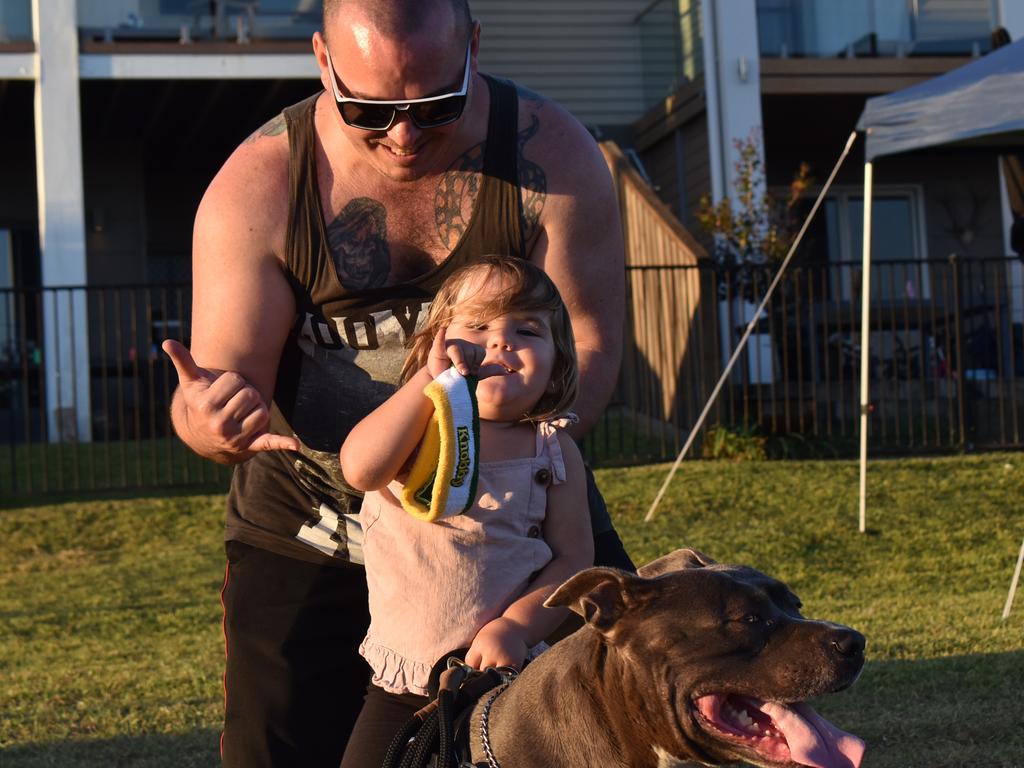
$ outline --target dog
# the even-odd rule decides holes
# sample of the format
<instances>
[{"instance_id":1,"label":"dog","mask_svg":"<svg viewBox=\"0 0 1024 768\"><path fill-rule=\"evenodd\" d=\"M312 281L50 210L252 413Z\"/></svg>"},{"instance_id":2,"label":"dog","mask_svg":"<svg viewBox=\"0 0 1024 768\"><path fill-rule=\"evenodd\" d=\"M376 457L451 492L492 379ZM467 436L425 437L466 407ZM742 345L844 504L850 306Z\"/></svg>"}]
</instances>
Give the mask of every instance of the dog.
<instances>
[{"instance_id":1,"label":"dog","mask_svg":"<svg viewBox=\"0 0 1024 768\"><path fill-rule=\"evenodd\" d=\"M583 618L586 624L531 662L511 685L476 703L469 725L470 765L494 768L663 768L743 762L766 767L858 768L864 751L863 741L830 725L803 702L820 694L843 690L855 682L863 668L865 640L859 632L838 624L804 619L799 600L783 583L749 567L719 564L696 550L681 549L646 565L635 575L603 566L582 571L562 585L547 601L548 607L567 606Z\"/></svg>"}]
</instances>

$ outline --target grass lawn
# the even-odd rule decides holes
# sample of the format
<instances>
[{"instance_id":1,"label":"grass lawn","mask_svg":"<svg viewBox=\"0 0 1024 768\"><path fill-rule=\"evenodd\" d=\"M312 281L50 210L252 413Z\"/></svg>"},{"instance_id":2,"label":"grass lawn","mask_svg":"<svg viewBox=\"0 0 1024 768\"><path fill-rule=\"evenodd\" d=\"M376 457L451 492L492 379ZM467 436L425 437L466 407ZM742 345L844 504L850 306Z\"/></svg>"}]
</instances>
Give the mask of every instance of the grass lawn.
<instances>
[{"instance_id":1,"label":"grass lawn","mask_svg":"<svg viewBox=\"0 0 1024 768\"><path fill-rule=\"evenodd\" d=\"M873 462L869 476L868 533L857 534L857 466L851 462L684 463L652 524L641 520L666 472L667 465L602 470L597 478L634 560L642 562L682 545L691 545L722 561L745 562L786 580L804 600L806 614L848 623L868 636L868 665L859 683L848 692L820 699L815 706L839 725L867 739L866 767L1024 766L1021 692L1024 688L1024 590L1006 623L999 619L1024 529L1024 453ZM0 674L0 764L5 768L48 766L216 766L221 700L222 646L218 595L224 573L220 537L223 497L216 495L168 495L58 503L21 501L0 511Z\"/></svg>"}]
</instances>

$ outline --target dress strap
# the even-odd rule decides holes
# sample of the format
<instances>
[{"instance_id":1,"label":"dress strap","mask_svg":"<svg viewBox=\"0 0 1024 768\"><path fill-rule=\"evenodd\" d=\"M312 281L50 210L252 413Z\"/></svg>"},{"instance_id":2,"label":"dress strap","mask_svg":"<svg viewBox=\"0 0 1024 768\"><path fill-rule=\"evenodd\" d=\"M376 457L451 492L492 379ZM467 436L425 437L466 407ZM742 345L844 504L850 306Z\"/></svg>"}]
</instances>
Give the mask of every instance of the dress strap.
<instances>
[{"instance_id":1,"label":"dress strap","mask_svg":"<svg viewBox=\"0 0 1024 768\"><path fill-rule=\"evenodd\" d=\"M539 458L546 455L550 459L552 476L552 484L559 484L565 482L566 478L565 464L558 437L557 431L578 422L578 417L573 413L568 413L564 417L540 422L537 425L536 454Z\"/></svg>"}]
</instances>

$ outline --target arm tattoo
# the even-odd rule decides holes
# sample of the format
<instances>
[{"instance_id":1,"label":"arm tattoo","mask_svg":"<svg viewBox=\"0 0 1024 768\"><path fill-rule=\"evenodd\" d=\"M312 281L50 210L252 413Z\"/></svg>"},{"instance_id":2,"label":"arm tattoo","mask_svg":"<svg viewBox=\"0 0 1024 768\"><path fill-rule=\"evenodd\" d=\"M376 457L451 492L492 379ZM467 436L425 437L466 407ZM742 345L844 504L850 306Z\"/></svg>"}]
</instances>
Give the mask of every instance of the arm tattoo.
<instances>
[{"instance_id":1,"label":"arm tattoo","mask_svg":"<svg viewBox=\"0 0 1024 768\"><path fill-rule=\"evenodd\" d=\"M463 213L465 206L472 214L478 196L482 174L485 143L481 142L471 148L452 163L443 175L438 185L435 195L435 224L440 240L448 250L453 250L469 223Z\"/></svg>"},{"instance_id":2,"label":"arm tattoo","mask_svg":"<svg viewBox=\"0 0 1024 768\"><path fill-rule=\"evenodd\" d=\"M531 124L518 134L518 179L521 190L522 208L521 226L524 247L536 236L539 227L540 216L546 199L546 176L541 166L525 158L524 153L525 144L539 131L540 120L535 114L531 114Z\"/></svg>"},{"instance_id":3,"label":"arm tattoo","mask_svg":"<svg viewBox=\"0 0 1024 768\"><path fill-rule=\"evenodd\" d=\"M264 136L271 137L285 133L287 129L287 125L283 114L279 114L271 119L245 139L244 143L248 144L253 142Z\"/></svg>"},{"instance_id":4,"label":"arm tattoo","mask_svg":"<svg viewBox=\"0 0 1024 768\"><path fill-rule=\"evenodd\" d=\"M539 106L544 100L544 98L535 92L519 84L516 84L516 88L519 100L522 102L530 102L537 106Z\"/></svg>"},{"instance_id":5,"label":"arm tattoo","mask_svg":"<svg viewBox=\"0 0 1024 768\"><path fill-rule=\"evenodd\" d=\"M339 280L346 289L355 290L384 286L390 271L390 254L387 241L386 210L379 201L361 196L350 201L327 228L328 248L331 254Z\"/></svg>"}]
</instances>

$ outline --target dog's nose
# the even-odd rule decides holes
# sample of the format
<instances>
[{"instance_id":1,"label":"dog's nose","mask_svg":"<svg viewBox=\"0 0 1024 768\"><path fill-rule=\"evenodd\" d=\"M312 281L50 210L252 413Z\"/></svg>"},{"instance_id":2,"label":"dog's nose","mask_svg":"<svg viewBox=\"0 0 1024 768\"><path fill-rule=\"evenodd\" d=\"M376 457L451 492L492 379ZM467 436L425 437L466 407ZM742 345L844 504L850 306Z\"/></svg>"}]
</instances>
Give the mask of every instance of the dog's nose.
<instances>
[{"instance_id":1,"label":"dog's nose","mask_svg":"<svg viewBox=\"0 0 1024 768\"><path fill-rule=\"evenodd\" d=\"M830 647L836 654L844 658L850 658L858 656L863 653L865 646L865 639L862 634L852 629L844 627L838 627L832 631L830 639Z\"/></svg>"}]
</instances>

